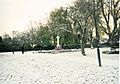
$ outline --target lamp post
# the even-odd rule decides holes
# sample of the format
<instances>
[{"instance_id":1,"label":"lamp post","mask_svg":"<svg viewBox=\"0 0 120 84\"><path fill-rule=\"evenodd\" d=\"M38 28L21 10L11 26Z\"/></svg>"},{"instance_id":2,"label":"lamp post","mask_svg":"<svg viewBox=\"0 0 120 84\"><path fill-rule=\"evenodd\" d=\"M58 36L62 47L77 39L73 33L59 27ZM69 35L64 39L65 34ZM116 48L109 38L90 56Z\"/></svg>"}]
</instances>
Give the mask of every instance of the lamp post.
<instances>
[{"instance_id":1,"label":"lamp post","mask_svg":"<svg viewBox=\"0 0 120 84\"><path fill-rule=\"evenodd\" d=\"M13 41L13 43L12 48L13 46L12 52L14 55L14 37L15 31L12 31Z\"/></svg>"},{"instance_id":2,"label":"lamp post","mask_svg":"<svg viewBox=\"0 0 120 84\"><path fill-rule=\"evenodd\" d=\"M95 4L95 0L93 0L93 4L94 8L93 11L94 9L93 18L94 16L94 21L96 32L96 37L97 47L97 51L98 61L100 68L102 66L101 63L100 51L99 46L100 48L99 43L99 37L100 39L99 35L98 30L96 19Z\"/></svg>"},{"instance_id":3,"label":"lamp post","mask_svg":"<svg viewBox=\"0 0 120 84\"><path fill-rule=\"evenodd\" d=\"M102 66L101 63L100 51L99 46L100 48L99 41L100 37L99 36L97 24L96 17L96 13L95 9L96 11L95 4L96 0L93 0L93 15L95 28L96 32L96 36L97 48L97 53L99 66L100 68ZM88 2L88 0L85 1Z\"/></svg>"}]
</instances>

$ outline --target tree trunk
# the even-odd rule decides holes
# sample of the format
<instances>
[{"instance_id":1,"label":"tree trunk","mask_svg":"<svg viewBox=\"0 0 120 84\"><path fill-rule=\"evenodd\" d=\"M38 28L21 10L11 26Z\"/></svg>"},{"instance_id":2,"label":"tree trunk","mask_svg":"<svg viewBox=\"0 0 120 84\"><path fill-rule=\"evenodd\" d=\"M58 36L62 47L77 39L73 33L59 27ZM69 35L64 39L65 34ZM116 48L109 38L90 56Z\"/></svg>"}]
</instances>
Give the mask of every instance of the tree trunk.
<instances>
[{"instance_id":1,"label":"tree trunk","mask_svg":"<svg viewBox=\"0 0 120 84\"><path fill-rule=\"evenodd\" d=\"M115 35L117 32L116 33L117 25L117 21L115 17L114 20L114 28L112 32L112 33L109 34L108 44L109 43L112 51L112 49L114 41L113 39Z\"/></svg>"},{"instance_id":2,"label":"tree trunk","mask_svg":"<svg viewBox=\"0 0 120 84\"><path fill-rule=\"evenodd\" d=\"M108 44L109 42L111 49L112 50L113 41L112 40L112 34L109 34Z\"/></svg>"},{"instance_id":3,"label":"tree trunk","mask_svg":"<svg viewBox=\"0 0 120 84\"><path fill-rule=\"evenodd\" d=\"M91 49L93 49L93 36L91 31L90 33L90 41Z\"/></svg>"},{"instance_id":4,"label":"tree trunk","mask_svg":"<svg viewBox=\"0 0 120 84\"><path fill-rule=\"evenodd\" d=\"M82 42L81 47L81 52L83 56L86 56L84 48L84 44Z\"/></svg>"},{"instance_id":5,"label":"tree trunk","mask_svg":"<svg viewBox=\"0 0 120 84\"><path fill-rule=\"evenodd\" d=\"M86 56L85 51L85 39L84 35L83 35L81 43L81 52L83 56Z\"/></svg>"},{"instance_id":6,"label":"tree trunk","mask_svg":"<svg viewBox=\"0 0 120 84\"><path fill-rule=\"evenodd\" d=\"M56 37L57 36L53 35L54 47L56 44Z\"/></svg>"}]
</instances>

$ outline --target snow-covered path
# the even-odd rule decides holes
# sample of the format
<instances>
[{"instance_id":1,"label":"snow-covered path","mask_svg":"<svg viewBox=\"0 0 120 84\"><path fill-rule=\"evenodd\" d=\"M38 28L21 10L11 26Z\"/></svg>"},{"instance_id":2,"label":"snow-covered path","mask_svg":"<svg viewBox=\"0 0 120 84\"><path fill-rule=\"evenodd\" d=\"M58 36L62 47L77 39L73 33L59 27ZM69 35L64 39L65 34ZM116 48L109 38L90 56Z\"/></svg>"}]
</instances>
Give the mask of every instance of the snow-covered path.
<instances>
[{"instance_id":1,"label":"snow-covered path","mask_svg":"<svg viewBox=\"0 0 120 84\"><path fill-rule=\"evenodd\" d=\"M110 55L104 54L101 53L102 67L98 67L98 63L96 55L96 49L90 50L92 49L86 49L87 55L88 56L83 56L82 57L81 52L71 52L54 54L46 53L38 53L32 54L32 52L27 52L23 55L22 56L21 52L15 52L15 54L13 56L12 53L0 53L0 84L118 84L119 70L119 55L117 54ZM103 50L105 49L100 49Z\"/></svg>"}]
</instances>

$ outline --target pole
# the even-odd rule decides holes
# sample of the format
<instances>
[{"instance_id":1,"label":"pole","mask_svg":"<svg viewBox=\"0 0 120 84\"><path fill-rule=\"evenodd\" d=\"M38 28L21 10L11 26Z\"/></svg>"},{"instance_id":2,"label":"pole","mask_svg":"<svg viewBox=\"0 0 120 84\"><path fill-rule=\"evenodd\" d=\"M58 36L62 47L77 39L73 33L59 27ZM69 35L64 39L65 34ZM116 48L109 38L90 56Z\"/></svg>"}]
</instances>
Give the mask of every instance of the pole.
<instances>
[{"instance_id":1,"label":"pole","mask_svg":"<svg viewBox=\"0 0 120 84\"><path fill-rule=\"evenodd\" d=\"M13 36L13 46L12 44L13 48L13 52L12 52L14 55L14 33L15 31L12 32Z\"/></svg>"},{"instance_id":2,"label":"pole","mask_svg":"<svg viewBox=\"0 0 120 84\"><path fill-rule=\"evenodd\" d=\"M96 35L97 47L97 53L99 66L100 68L102 66L101 63L100 51L99 46L99 36L98 29L97 25L96 18L95 5L95 0L93 0L94 8L94 22L96 31Z\"/></svg>"}]
</instances>

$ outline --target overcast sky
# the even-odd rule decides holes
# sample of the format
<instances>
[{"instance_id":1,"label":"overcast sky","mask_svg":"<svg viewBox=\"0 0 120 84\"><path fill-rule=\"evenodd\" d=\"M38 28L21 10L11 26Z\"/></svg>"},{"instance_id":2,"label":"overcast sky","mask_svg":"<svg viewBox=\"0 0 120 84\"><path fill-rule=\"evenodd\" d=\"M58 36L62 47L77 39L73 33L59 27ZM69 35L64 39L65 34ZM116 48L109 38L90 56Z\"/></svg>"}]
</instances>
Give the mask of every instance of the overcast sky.
<instances>
[{"instance_id":1,"label":"overcast sky","mask_svg":"<svg viewBox=\"0 0 120 84\"><path fill-rule=\"evenodd\" d=\"M13 30L14 31L23 31L27 29L28 28L27 25L29 25L30 21L45 22L49 15L50 11L54 9L55 8L57 8L63 6L67 6L67 5L72 3L70 2L75 0L0 0L0 12L1 10L0 17L0 35L3 35L5 32L11 34Z\"/></svg>"}]
</instances>

